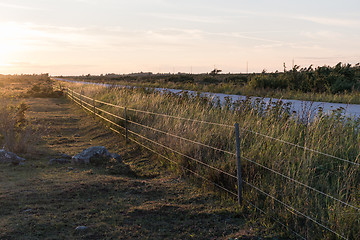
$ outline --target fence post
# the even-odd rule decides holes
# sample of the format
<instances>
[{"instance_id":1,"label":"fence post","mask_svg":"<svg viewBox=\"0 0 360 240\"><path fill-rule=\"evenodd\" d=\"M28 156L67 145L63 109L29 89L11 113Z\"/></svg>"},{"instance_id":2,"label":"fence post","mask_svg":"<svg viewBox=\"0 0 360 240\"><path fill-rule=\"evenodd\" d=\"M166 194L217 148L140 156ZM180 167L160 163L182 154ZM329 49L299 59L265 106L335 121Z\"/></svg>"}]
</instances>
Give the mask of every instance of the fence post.
<instances>
[{"instance_id":1,"label":"fence post","mask_svg":"<svg viewBox=\"0 0 360 240\"><path fill-rule=\"evenodd\" d=\"M237 188L238 186L238 201L241 206L242 202L242 185L241 168L241 163L240 146L240 141L239 124L237 123L235 123L235 128L236 146L236 151L237 169L237 177L238 183Z\"/></svg>"},{"instance_id":2,"label":"fence post","mask_svg":"<svg viewBox=\"0 0 360 240\"><path fill-rule=\"evenodd\" d=\"M82 101L83 90L81 90L80 93L80 101L82 108L83 106L83 99Z\"/></svg>"},{"instance_id":3,"label":"fence post","mask_svg":"<svg viewBox=\"0 0 360 240\"><path fill-rule=\"evenodd\" d=\"M95 97L93 97L93 116L95 120L96 114L96 110L95 101Z\"/></svg>"},{"instance_id":4,"label":"fence post","mask_svg":"<svg viewBox=\"0 0 360 240\"><path fill-rule=\"evenodd\" d=\"M71 88L72 97L72 101L74 101L74 92Z\"/></svg>"},{"instance_id":5,"label":"fence post","mask_svg":"<svg viewBox=\"0 0 360 240\"><path fill-rule=\"evenodd\" d=\"M127 120L127 108L125 105L125 131L126 145L128 142L128 135Z\"/></svg>"}]
</instances>

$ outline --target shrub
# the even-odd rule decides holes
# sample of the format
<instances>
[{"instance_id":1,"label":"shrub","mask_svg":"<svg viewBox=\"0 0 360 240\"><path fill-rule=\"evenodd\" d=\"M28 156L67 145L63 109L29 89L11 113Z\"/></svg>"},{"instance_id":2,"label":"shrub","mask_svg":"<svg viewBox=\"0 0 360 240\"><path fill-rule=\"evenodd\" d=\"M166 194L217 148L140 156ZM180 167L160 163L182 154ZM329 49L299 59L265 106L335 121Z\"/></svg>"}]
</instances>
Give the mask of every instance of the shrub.
<instances>
[{"instance_id":1,"label":"shrub","mask_svg":"<svg viewBox=\"0 0 360 240\"><path fill-rule=\"evenodd\" d=\"M278 74L264 74L263 72L263 74L251 76L249 83L249 86L254 89L259 88L265 88L280 89L284 89L288 87L288 82L286 78L281 77L280 78Z\"/></svg>"},{"instance_id":2,"label":"shrub","mask_svg":"<svg viewBox=\"0 0 360 240\"><path fill-rule=\"evenodd\" d=\"M29 146L33 143L36 138L35 132L24 115L28 108L28 105L22 103L17 106L10 105L6 103L2 103L0 107L0 143L2 147L10 151L19 153L27 153Z\"/></svg>"},{"instance_id":3,"label":"shrub","mask_svg":"<svg viewBox=\"0 0 360 240\"><path fill-rule=\"evenodd\" d=\"M59 97L63 95L63 92L61 91L54 91L53 87L51 85L38 83L39 84L34 84L27 92L25 95L27 97L35 97L42 98L55 97Z\"/></svg>"},{"instance_id":4,"label":"shrub","mask_svg":"<svg viewBox=\"0 0 360 240\"><path fill-rule=\"evenodd\" d=\"M313 69L312 66L305 68L301 68L295 65L292 70L282 73L269 73L271 74L263 73L258 75L254 75L250 77L249 86L253 89L265 88L276 89L282 89L289 88L293 90L304 92L316 92L321 93L326 92L333 93L339 93L347 91L351 91L354 89L359 89L360 85L360 71L357 64L354 68L349 64L338 63L336 66L332 67L328 66L324 66Z\"/></svg>"}]
</instances>

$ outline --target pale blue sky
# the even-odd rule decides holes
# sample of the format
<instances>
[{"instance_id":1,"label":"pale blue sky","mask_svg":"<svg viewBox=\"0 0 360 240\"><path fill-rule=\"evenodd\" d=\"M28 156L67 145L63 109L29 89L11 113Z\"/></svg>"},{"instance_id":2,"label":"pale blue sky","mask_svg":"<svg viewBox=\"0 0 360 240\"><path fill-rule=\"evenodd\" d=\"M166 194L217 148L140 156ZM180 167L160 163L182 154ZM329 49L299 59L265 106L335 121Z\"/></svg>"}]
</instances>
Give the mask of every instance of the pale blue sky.
<instances>
[{"instance_id":1,"label":"pale blue sky","mask_svg":"<svg viewBox=\"0 0 360 240\"><path fill-rule=\"evenodd\" d=\"M340 61L354 64L360 61L360 1L350 0L337 1L323 0L304 1L276 0L271 1L259 0L248 1L232 0L217 1L213 0L185 0L181 1L167 0L133 0L129 1L117 0L0 0L0 73L33 73L48 72L53 75L64 74L75 74L126 73L142 71L163 72L210 72L214 66L226 72L246 72L248 63L249 72L283 70L283 62L291 69L292 61L301 66L316 65L333 65Z\"/></svg>"}]
</instances>

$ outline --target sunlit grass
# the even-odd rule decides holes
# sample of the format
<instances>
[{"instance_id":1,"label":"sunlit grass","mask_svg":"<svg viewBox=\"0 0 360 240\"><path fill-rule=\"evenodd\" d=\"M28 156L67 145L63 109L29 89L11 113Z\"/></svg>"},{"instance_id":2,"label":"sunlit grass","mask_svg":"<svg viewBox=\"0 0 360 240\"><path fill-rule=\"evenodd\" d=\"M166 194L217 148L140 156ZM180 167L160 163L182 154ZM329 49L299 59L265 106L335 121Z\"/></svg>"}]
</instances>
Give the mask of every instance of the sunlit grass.
<instances>
[{"instance_id":1,"label":"sunlit grass","mask_svg":"<svg viewBox=\"0 0 360 240\"><path fill-rule=\"evenodd\" d=\"M205 97L185 95L180 96L172 93L161 94L150 90L140 89L107 88L77 84L72 84L71 87L78 91L83 90L86 95L107 102L136 109L182 117L232 125L237 121L243 130L241 134L241 147L242 155L258 163L334 197L358 207L360 206L359 191L359 167L348 163L254 134L245 130L250 130L335 156L356 163L360 163L359 155L360 143L359 128L360 120L344 118L339 110L329 115L320 114L311 122L293 116L288 105L278 102L267 104L259 100L255 102L247 100L225 106L219 106L213 101ZM360 219L358 211L321 194L315 192L243 159L243 179L329 228L351 239L356 239L360 231L358 223ZM235 153L233 128L215 126L140 113L127 110L129 120ZM236 176L236 165L234 156L206 148L131 124L129 129L146 137L227 172ZM244 198L280 220L303 235L314 238L332 238L332 234L308 219L298 216L272 199L267 197L245 184ZM195 162L142 139L136 138L143 143L212 181L235 192L236 188L236 180L218 172L202 166ZM124 117L124 110L97 105L100 107ZM176 165L169 166L182 175L189 175Z\"/></svg>"}]
</instances>

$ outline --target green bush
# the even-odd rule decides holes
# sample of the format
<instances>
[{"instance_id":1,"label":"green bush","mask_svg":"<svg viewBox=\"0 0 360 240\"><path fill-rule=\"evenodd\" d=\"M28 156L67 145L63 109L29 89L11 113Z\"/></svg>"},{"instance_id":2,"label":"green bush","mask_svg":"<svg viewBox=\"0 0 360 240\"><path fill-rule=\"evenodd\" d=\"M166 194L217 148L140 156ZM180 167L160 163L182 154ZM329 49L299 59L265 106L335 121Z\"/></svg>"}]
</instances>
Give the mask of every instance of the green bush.
<instances>
[{"instance_id":1,"label":"green bush","mask_svg":"<svg viewBox=\"0 0 360 240\"><path fill-rule=\"evenodd\" d=\"M288 81L284 78L278 76L280 75L276 74L259 74L261 75L257 75L251 76L249 83L249 86L254 89L259 88L265 88L280 89L284 89L288 87Z\"/></svg>"},{"instance_id":2,"label":"green bush","mask_svg":"<svg viewBox=\"0 0 360 240\"><path fill-rule=\"evenodd\" d=\"M360 70L358 66L353 67L349 64L338 63L336 66L332 67L328 66L324 66L313 69L312 66L305 68L301 68L295 65L292 70L282 73L264 73L251 76L249 83L249 87L253 89L264 89L268 88L273 89L284 89L288 88L292 90L304 92L315 92L319 93L328 92L333 94L347 91L358 90L360 86Z\"/></svg>"}]
</instances>

